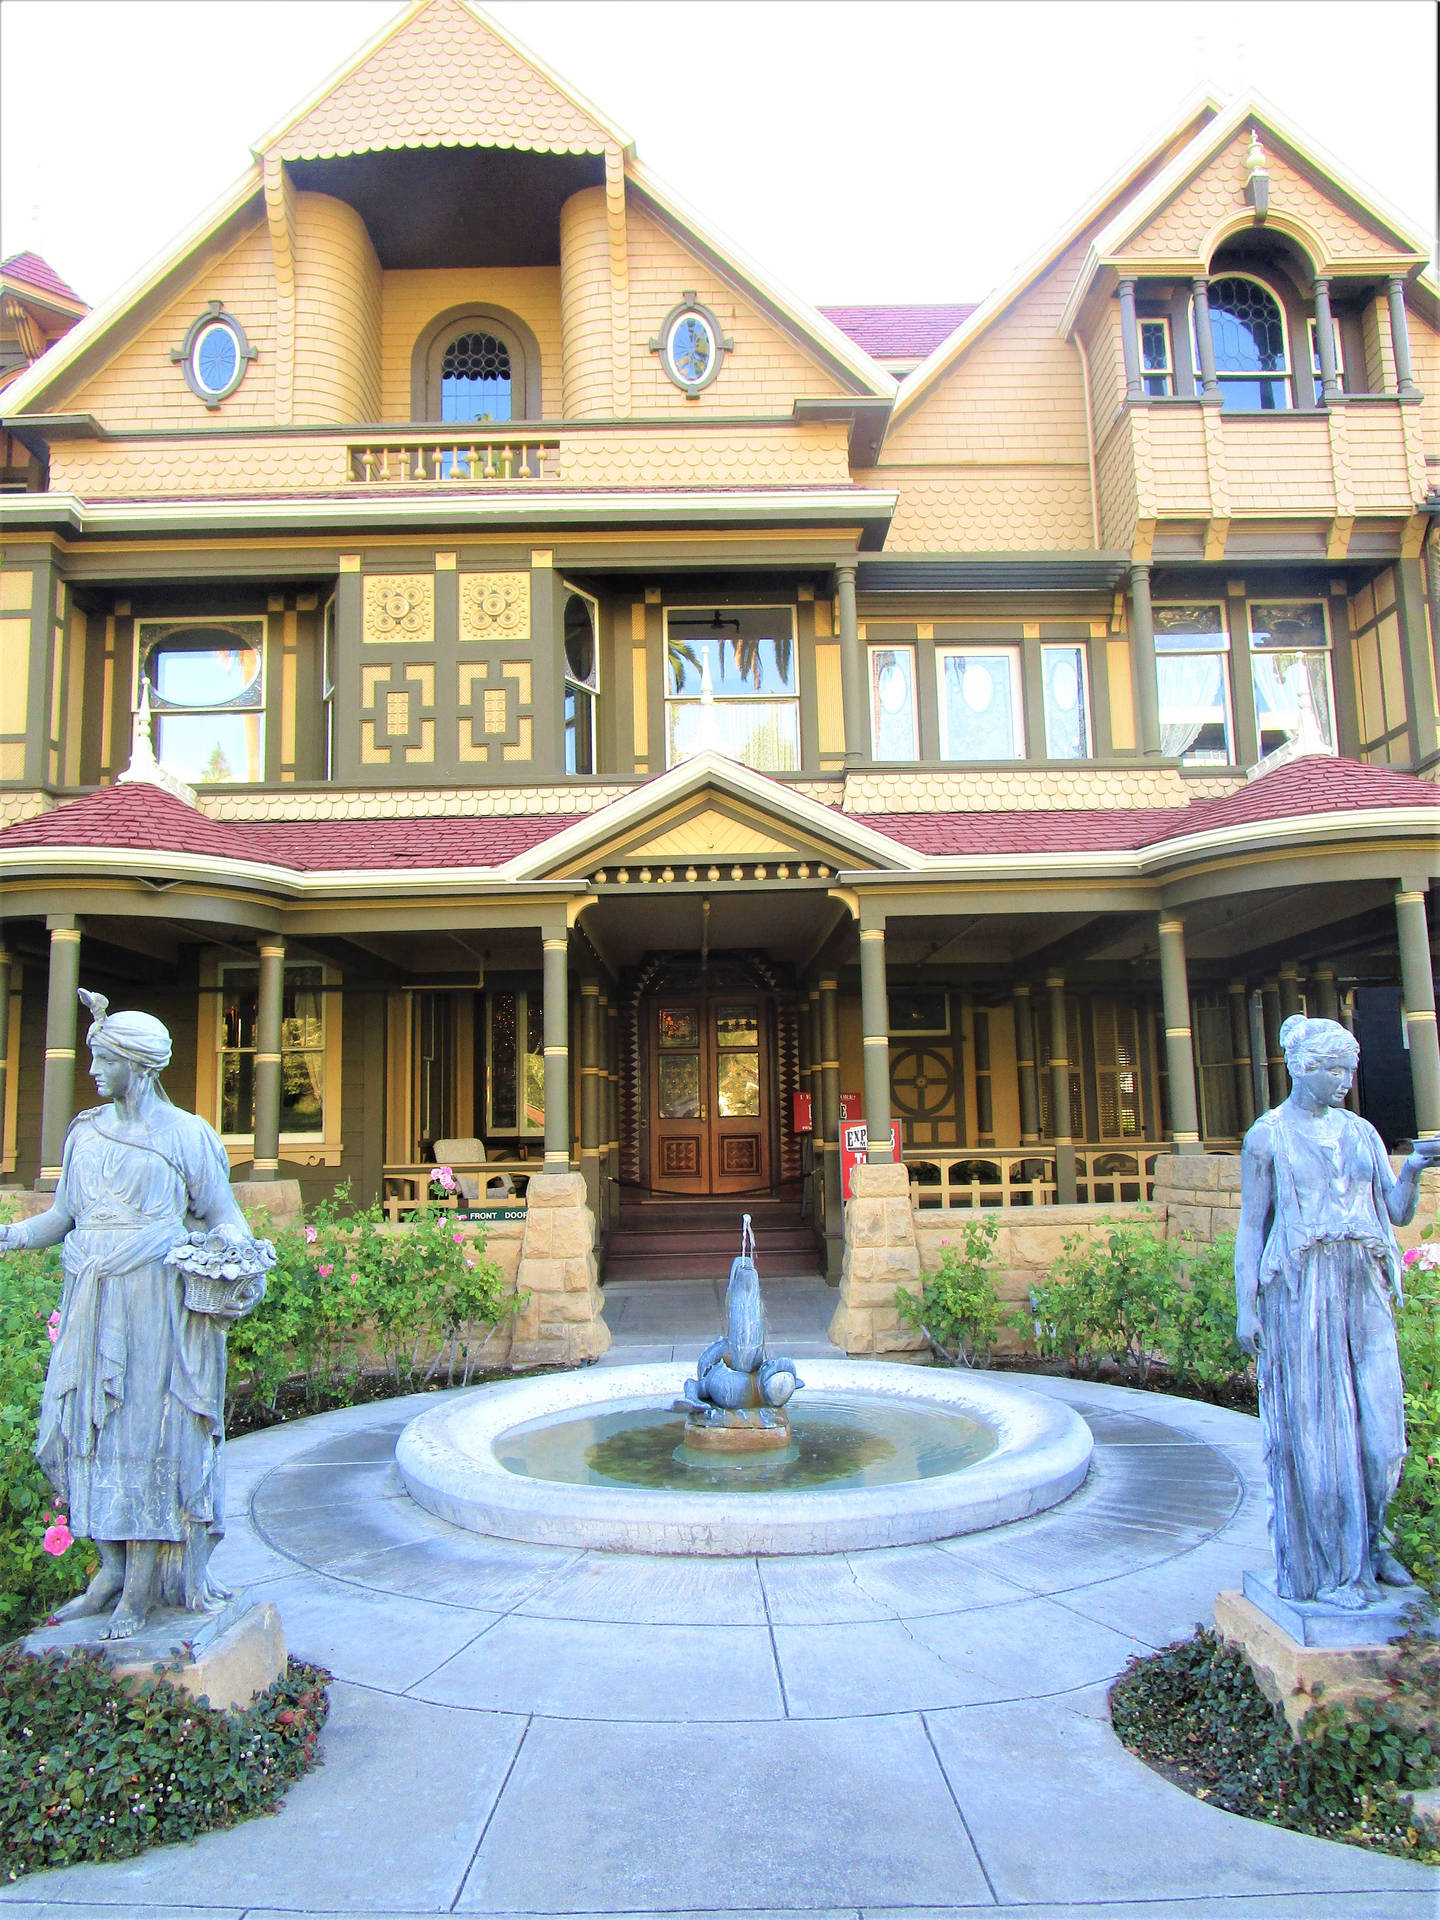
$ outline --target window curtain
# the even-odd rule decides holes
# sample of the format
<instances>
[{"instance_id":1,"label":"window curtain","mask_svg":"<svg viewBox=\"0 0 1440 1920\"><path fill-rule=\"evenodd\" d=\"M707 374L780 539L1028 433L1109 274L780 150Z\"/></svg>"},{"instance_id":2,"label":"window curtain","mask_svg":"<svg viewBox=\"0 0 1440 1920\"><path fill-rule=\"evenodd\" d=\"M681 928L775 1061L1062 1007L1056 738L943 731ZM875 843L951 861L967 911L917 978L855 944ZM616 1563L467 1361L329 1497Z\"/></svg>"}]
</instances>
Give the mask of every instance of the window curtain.
<instances>
[{"instance_id":1,"label":"window curtain","mask_svg":"<svg viewBox=\"0 0 1440 1920\"><path fill-rule=\"evenodd\" d=\"M1257 714L1261 731L1283 728L1290 739L1331 749L1334 745L1333 717L1331 713L1325 654L1318 652L1258 653L1252 656Z\"/></svg>"},{"instance_id":2,"label":"window curtain","mask_svg":"<svg viewBox=\"0 0 1440 1920\"><path fill-rule=\"evenodd\" d=\"M1205 726L1224 718L1224 658L1217 655L1163 656L1157 663L1161 752L1166 757L1182 756L1189 751Z\"/></svg>"}]
</instances>

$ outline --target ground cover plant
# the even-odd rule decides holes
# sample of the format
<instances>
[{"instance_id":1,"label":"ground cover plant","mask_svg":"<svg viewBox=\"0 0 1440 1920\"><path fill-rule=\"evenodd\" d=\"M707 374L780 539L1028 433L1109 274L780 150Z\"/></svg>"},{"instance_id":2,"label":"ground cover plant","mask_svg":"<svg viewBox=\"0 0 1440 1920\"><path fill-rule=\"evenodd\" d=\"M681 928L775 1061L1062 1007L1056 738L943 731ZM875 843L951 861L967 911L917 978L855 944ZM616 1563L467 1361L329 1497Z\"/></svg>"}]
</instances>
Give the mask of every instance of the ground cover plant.
<instances>
[{"instance_id":1,"label":"ground cover plant","mask_svg":"<svg viewBox=\"0 0 1440 1920\"><path fill-rule=\"evenodd\" d=\"M1436 1727L1440 1720L1440 1653L1434 1642L1411 1637L1399 1644L1389 1673L1402 1692L1391 1702L1363 1701L1342 1708L1318 1704L1292 1736L1281 1710L1268 1702L1243 1656L1207 1629L1154 1655L1132 1660L1111 1691L1111 1719L1123 1744L1185 1790L1225 1810L1308 1834L1440 1865L1440 1845L1415 1822L1411 1794L1436 1781Z\"/></svg>"},{"instance_id":2,"label":"ground cover plant","mask_svg":"<svg viewBox=\"0 0 1440 1920\"><path fill-rule=\"evenodd\" d=\"M319 1759L319 1736L328 1711L327 1673L296 1661L249 1709L224 1713L211 1710L158 1674L137 1684L119 1681L98 1655L28 1657L13 1646L0 1654L0 1859L8 1882L42 1869L125 1858L154 1845L177 1842L279 1807L285 1788Z\"/></svg>"}]
</instances>

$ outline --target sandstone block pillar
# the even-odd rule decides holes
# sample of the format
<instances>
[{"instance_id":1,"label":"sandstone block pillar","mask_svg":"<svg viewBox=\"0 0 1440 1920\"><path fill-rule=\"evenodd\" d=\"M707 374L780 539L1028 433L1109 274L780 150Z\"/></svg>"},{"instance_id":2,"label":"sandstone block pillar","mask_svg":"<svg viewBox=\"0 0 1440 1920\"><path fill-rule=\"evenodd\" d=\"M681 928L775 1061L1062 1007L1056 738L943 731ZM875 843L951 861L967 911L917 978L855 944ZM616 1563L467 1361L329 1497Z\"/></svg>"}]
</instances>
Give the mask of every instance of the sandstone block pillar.
<instances>
[{"instance_id":1,"label":"sandstone block pillar","mask_svg":"<svg viewBox=\"0 0 1440 1920\"><path fill-rule=\"evenodd\" d=\"M580 1173L534 1175L528 1186L523 1239L516 1281L517 1291L530 1296L514 1323L509 1365L516 1368L545 1364L573 1365L600 1357L610 1347L595 1257L595 1217L587 1202L586 1182Z\"/></svg>"},{"instance_id":2,"label":"sandstone block pillar","mask_svg":"<svg viewBox=\"0 0 1440 1920\"><path fill-rule=\"evenodd\" d=\"M906 1169L899 1163L857 1166L852 1173L852 1197L844 1206L844 1248L839 1301L828 1331L831 1341L851 1355L901 1356L926 1350L925 1337L901 1318L894 1301L897 1287L920 1299L922 1292L921 1269Z\"/></svg>"}]
</instances>

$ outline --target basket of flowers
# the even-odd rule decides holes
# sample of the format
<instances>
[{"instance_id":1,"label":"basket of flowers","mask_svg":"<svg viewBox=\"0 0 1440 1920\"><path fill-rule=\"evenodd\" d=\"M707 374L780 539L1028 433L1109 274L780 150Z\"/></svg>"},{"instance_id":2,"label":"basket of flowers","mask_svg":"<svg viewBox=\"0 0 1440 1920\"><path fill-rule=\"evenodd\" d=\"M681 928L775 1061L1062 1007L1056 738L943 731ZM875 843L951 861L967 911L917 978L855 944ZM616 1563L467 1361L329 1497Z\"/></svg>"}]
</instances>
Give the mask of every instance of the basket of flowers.
<instances>
[{"instance_id":1,"label":"basket of flowers","mask_svg":"<svg viewBox=\"0 0 1440 1920\"><path fill-rule=\"evenodd\" d=\"M171 1249L167 1259L183 1276L186 1309L221 1319L238 1319L253 1310L264 1299L268 1272L276 1263L276 1251L270 1240L254 1238L245 1241L223 1228L193 1230Z\"/></svg>"}]
</instances>

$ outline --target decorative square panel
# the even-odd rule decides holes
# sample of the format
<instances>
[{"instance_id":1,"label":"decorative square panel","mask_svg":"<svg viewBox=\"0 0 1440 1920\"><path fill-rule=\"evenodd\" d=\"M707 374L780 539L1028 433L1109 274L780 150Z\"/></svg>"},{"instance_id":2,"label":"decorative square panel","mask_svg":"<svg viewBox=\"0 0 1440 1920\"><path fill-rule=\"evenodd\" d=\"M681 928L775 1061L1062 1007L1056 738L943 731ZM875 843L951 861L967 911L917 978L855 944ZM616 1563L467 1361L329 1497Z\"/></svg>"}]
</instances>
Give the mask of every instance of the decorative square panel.
<instances>
[{"instance_id":1,"label":"decorative square panel","mask_svg":"<svg viewBox=\"0 0 1440 1920\"><path fill-rule=\"evenodd\" d=\"M460 579L459 637L462 644L500 639L529 639L531 632L530 578L528 572L463 574Z\"/></svg>"},{"instance_id":2,"label":"decorative square panel","mask_svg":"<svg viewBox=\"0 0 1440 1920\"><path fill-rule=\"evenodd\" d=\"M371 575L364 580L363 639L365 643L432 643L434 638L434 579L427 575Z\"/></svg>"},{"instance_id":3,"label":"decorative square panel","mask_svg":"<svg viewBox=\"0 0 1440 1920\"><path fill-rule=\"evenodd\" d=\"M661 1169L663 1174L674 1177L699 1176L699 1142L692 1138L667 1138L661 1142Z\"/></svg>"},{"instance_id":4,"label":"decorative square panel","mask_svg":"<svg viewBox=\"0 0 1440 1920\"><path fill-rule=\"evenodd\" d=\"M728 1136L721 1139L720 1147L721 1172L726 1175L760 1174L759 1140L757 1136Z\"/></svg>"}]
</instances>

